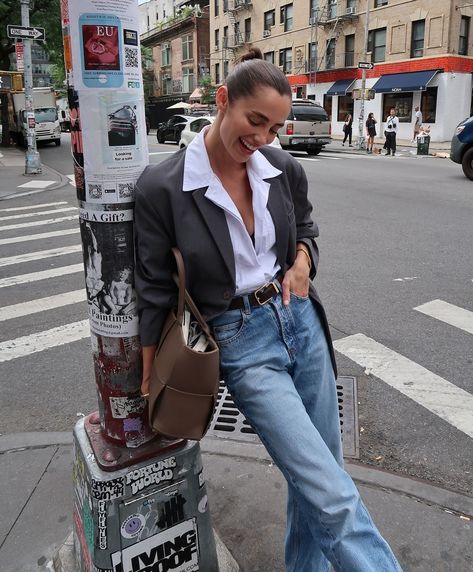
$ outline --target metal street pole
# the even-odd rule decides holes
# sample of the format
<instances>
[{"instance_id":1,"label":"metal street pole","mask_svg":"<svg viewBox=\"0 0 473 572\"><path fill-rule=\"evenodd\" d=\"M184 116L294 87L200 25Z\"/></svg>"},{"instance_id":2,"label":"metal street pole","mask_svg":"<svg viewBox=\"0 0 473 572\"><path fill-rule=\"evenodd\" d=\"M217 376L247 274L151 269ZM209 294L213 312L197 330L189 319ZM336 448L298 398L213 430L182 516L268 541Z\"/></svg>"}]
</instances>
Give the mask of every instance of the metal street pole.
<instances>
[{"instance_id":1,"label":"metal street pole","mask_svg":"<svg viewBox=\"0 0 473 572\"><path fill-rule=\"evenodd\" d=\"M359 129L357 149L361 150L365 149L364 124L365 107L366 77L366 70L367 69L363 68L362 73L361 96L361 103L359 119ZM363 61L366 62L368 50L369 21L369 0L366 0L366 8L365 31L364 44Z\"/></svg>"},{"instance_id":2,"label":"metal street pole","mask_svg":"<svg viewBox=\"0 0 473 572\"><path fill-rule=\"evenodd\" d=\"M27 148L25 158L25 174L42 174L40 158L36 145L35 118L33 103L33 89L32 70L31 47L31 39L27 37L23 38L24 48L24 81L25 103L25 108L27 127ZM21 0L21 14L22 26L29 27L29 0Z\"/></svg>"}]
</instances>

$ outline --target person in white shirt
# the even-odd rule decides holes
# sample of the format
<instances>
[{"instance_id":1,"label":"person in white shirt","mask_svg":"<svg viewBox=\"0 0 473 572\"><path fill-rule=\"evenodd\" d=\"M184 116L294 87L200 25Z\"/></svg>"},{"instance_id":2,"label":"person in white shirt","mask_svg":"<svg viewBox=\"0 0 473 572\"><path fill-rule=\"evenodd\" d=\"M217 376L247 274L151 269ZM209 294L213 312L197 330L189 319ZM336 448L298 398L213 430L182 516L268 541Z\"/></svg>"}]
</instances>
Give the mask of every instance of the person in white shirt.
<instances>
[{"instance_id":1,"label":"person in white shirt","mask_svg":"<svg viewBox=\"0 0 473 572\"><path fill-rule=\"evenodd\" d=\"M220 350L220 372L236 404L260 438L288 482L286 557L286 572L326 571L330 561L337 572L403 572L390 548L373 523L350 476L344 471L336 386L336 367L328 322L313 283L318 263L317 227L311 217L307 178L301 164L285 151L270 146L291 110L292 90L283 71L263 59L259 48L250 48L216 92L217 118L187 147L161 163L147 168L137 182L135 207L136 263L135 280L143 355L143 396L149 392L150 371L166 314L175 303L176 293L170 249L177 245L185 261L187 289L207 321Z\"/></svg>"},{"instance_id":2,"label":"person in white shirt","mask_svg":"<svg viewBox=\"0 0 473 572\"><path fill-rule=\"evenodd\" d=\"M422 113L420 110L419 106L415 106L415 120L413 136L412 142L415 142L417 137L419 134L422 127L423 120Z\"/></svg>"},{"instance_id":3,"label":"person in white shirt","mask_svg":"<svg viewBox=\"0 0 473 572\"><path fill-rule=\"evenodd\" d=\"M397 116L394 108L391 108L390 113L386 120L386 127L385 132L386 142L385 140L386 155L390 155L394 156L396 151L396 139L398 127L399 120Z\"/></svg>"}]
</instances>

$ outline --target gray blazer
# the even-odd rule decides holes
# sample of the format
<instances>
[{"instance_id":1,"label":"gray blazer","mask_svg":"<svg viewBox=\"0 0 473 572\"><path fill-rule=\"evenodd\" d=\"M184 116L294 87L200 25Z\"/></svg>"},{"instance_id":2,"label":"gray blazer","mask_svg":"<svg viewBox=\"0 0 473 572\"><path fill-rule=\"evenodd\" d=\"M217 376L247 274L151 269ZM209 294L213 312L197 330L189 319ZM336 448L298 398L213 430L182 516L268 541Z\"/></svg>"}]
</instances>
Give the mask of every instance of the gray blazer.
<instances>
[{"instance_id":1,"label":"gray blazer","mask_svg":"<svg viewBox=\"0 0 473 572\"><path fill-rule=\"evenodd\" d=\"M135 210L135 242L136 250L135 285L137 294L141 341L144 346L157 344L168 312L176 303L176 286L171 277L175 267L171 249L175 245L180 249L185 263L187 288L205 318L209 320L225 312L235 294L235 265L232 245L224 211L204 196L208 187L203 187L190 192L182 192L185 152L185 148L156 166L147 166L137 182ZM268 207L275 226L278 263L284 272L295 262L297 241L308 245L312 261L311 280L315 277L318 261L318 249L314 239L318 236L318 228L311 218L312 207L307 196L307 180L303 168L290 154L270 147L260 150L274 167L283 172L270 180ZM311 281L309 294L318 312L326 335L334 369L336 371L335 359L325 312L314 286Z\"/></svg>"}]
</instances>

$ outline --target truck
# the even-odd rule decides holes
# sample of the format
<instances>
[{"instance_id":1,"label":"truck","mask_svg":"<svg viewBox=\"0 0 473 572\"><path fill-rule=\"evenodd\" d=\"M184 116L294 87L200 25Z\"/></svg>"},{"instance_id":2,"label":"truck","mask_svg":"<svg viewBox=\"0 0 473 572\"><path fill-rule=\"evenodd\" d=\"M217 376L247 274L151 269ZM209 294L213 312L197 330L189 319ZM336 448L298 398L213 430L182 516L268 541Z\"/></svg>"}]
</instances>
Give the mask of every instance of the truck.
<instances>
[{"instance_id":1,"label":"truck","mask_svg":"<svg viewBox=\"0 0 473 572\"><path fill-rule=\"evenodd\" d=\"M33 89L33 106L34 112L36 141L54 142L57 147L61 144L61 130L56 105L56 99L54 89L50 87L38 87ZM19 145L25 146L27 139L27 117L25 107L25 95L24 90L11 92L13 107L13 125L11 125L10 130L13 139Z\"/></svg>"}]
</instances>

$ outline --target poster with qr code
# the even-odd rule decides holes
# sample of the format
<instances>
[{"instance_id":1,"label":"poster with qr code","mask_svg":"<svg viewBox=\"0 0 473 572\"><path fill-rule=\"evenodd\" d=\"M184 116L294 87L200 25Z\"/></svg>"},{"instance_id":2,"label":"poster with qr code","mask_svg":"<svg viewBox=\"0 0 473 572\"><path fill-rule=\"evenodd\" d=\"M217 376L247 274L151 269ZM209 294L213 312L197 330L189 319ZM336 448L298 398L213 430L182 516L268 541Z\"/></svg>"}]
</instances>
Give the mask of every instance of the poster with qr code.
<instances>
[{"instance_id":1,"label":"poster with qr code","mask_svg":"<svg viewBox=\"0 0 473 572\"><path fill-rule=\"evenodd\" d=\"M126 91L117 91L113 92L102 90L98 92L85 91L81 93L81 119L83 127L82 135L84 148L85 201L95 203L124 203L134 201L134 184L148 162L148 151L143 99L141 95L136 95Z\"/></svg>"},{"instance_id":2,"label":"poster with qr code","mask_svg":"<svg viewBox=\"0 0 473 572\"><path fill-rule=\"evenodd\" d=\"M117 89L135 92L142 90L142 73L139 46L139 14L137 0L82 0L80 1L69 1L68 5L72 47L72 60L74 72L74 88L79 89Z\"/></svg>"}]
</instances>

